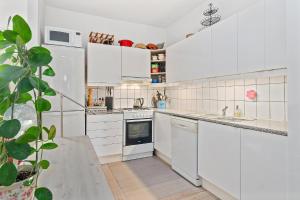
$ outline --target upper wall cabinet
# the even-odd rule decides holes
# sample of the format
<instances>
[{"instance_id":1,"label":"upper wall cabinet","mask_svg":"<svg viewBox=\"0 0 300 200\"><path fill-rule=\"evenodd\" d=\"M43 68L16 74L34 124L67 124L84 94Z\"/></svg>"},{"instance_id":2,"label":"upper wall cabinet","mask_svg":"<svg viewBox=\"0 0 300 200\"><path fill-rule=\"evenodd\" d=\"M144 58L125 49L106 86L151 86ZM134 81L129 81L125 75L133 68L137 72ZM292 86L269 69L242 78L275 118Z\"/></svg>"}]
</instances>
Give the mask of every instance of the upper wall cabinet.
<instances>
[{"instance_id":1,"label":"upper wall cabinet","mask_svg":"<svg viewBox=\"0 0 300 200\"><path fill-rule=\"evenodd\" d=\"M207 76L211 73L211 29L207 28L191 37L184 40L172 46L167 49L167 82L171 82L191 80L196 79Z\"/></svg>"},{"instance_id":2,"label":"upper wall cabinet","mask_svg":"<svg viewBox=\"0 0 300 200\"><path fill-rule=\"evenodd\" d=\"M265 41L266 47L265 68L270 69L286 67L286 10L286 0L265 0L265 10L266 34Z\"/></svg>"},{"instance_id":3,"label":"upper wall cabinet","mask_svg":"<svg viewBox=\"0 0 300 200\"><path fill-rule=\"evenodd\" d=\"M236 14L235 15L219 23L212 27L212 68L215 76L224 75L235 74L237 71L237 23L238 23Z\"/></svg>"},{"instance_id":4,"label":"upper wall cabinet","mask_svg":"<svg viewBox=\"0 0 300 200\"><path fill-rule=\"evenodd\" d=\"M117 46L105 45L89 43L88 46L87 56L88 72L87 71L88 76L87 78L89 86L100 86L104 84L117 84L121 83L121 47Z\"/></svg>"},{"instance_id":5,"label":"upper wall cabinet","mask_svg":"<svg viewBox=\"0 0 300 200\"><path fill-rule=\"evenodd\" d=\"M122 47L122 78L145 78L150 79L150 69L149 64L151 60L150 55L150 51L137 48Z\"/></svg>"},{"instance_id":6,"label":"upper wall cabinet","mask_svg":"<svg viewBox=\"0 0 300 200\"><path fill-rule=\"evenodd\" d=\"M264 1L260 1L247 9L239 13L238 18L238 72L242 73L247 72L259 71L265 69L265 31L265 6Z\"/></svg>"}]
</instances>

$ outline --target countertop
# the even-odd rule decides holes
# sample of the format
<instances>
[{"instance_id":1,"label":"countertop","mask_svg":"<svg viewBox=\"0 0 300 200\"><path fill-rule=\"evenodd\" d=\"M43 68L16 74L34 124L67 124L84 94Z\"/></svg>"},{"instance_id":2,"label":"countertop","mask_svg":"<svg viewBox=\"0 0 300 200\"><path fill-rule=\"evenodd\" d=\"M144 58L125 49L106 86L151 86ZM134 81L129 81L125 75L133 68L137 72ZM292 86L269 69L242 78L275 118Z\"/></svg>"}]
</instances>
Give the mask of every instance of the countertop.
<instances>
[{"instance_id":1,"label":"countertop","mask_svg":"<svg viewBox=\"0 0 300 200\"><path fill-rule=\"evenodd\" d=\"M54 141L59 144L58 148L54 150L44 152L44 158L50 160L50 165L49 169L42 173L39 180L39 185L47 187L53 192L53 199L60 200L93 200L97 199L110 200L114 199L111 191L106 181L105 176L99 167L97 157L89 138L85 135L80 137L57 139Z\"/></svg>"},{"instance_id":2,"label":"countertop","mask_svg":"<svg viewBox=\"0 0 300 200\"><path fill-rule=\"evenodd\" d=\"M219 119L215 119L221 116L216 115L204 114L197 114L190 112L181 111L169 109L154 109L155 112L163 113L168 114L175 116L187 118L196 120L200 120L219 124L226 125L238 128L248 129L256 131L284 136L288 136L288 122L286 121L260 120L255 120L235 121L231 121Z\"/></svg>"}]
</instances>

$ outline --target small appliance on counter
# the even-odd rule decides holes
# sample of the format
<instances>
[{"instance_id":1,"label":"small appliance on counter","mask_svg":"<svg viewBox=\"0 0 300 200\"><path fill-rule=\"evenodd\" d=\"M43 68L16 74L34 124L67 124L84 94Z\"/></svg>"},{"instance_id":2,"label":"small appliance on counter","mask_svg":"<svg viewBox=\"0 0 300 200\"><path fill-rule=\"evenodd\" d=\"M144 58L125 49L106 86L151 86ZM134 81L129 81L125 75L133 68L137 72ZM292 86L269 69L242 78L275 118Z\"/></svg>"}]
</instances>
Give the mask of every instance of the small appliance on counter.
<instances>
[{"instance_id":1,"label":"small appliance on counter","mask_svg":"<svg viewBox=\"0 0 300 200\"><path fill-rule=\"evenodd\" d=\"M106 94L107 94L105 98L105 106L106 106L108 111L114 110L113 109L113 104L112 89L114 88L110 87L106 87Z\"/></svg>"}]
</instances>

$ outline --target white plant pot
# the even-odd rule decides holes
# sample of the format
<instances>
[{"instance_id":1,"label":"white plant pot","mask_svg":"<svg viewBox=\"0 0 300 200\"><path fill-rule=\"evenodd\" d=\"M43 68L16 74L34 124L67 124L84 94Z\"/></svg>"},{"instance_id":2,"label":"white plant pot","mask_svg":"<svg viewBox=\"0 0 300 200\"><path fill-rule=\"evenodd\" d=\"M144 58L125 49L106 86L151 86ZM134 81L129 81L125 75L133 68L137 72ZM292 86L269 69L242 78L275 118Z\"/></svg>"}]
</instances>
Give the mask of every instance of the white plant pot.
<instances>
[{"instance_id":1,"label":"white plant pot","mask_svg":"<svg viewBox=\"0 0 300 200\"><path fill-rule=\"evenodd\" d=\"M36 179L36 175L32 176L34 177L29 177L29 178L22 181L18 182L15 183L10 186L0 186L0 199L3 200L33 200L35 187ZM32 185L30 186L24 186L24 182L32 178L34 179ZM21 166L19 169L25 170L32 169L32 166L23 165L25 166Z\"/></svg>"}]
</instances>

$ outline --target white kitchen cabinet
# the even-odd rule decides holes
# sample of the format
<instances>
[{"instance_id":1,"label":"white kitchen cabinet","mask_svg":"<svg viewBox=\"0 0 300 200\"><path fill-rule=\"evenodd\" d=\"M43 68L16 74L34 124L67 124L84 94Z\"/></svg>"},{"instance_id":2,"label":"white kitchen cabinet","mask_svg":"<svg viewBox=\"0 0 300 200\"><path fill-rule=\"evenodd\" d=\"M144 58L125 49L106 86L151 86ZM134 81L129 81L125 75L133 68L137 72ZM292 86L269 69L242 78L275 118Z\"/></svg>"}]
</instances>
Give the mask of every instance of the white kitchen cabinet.
<instances>
[{"instance_id":1,"label":"white kitchen cabinet","mask_svg":"<svg viewBox=\"0 0 300 200\"><path fill-rule=\"evenodd\" d=\"M172 136L171 129L171 116L167 114L157 113L155 113L154 124L154 140L155 140L154 144L154 148L169 159L171 159L171 150L172 152L171 145L172 141L171 134Z\"/></svg>"},{"instance_id":2,"label":"white kitchen cabinet","mask_svg":"<svg viewBox=\"0 0 300 200\"><path fill-rule=\"evenodd\" d=\"M258 71L265 69L265 10L264 1L259 1L238 14L238 72L242 73Z\"/></svg>"},{"instance_id":3,"label":"white kitchen cabinet","mask_svg":"<svg viewBox=\"0 0 300 200\"><path fill-rule=\"evenodd\" d=\"M87 59L87 78L89 86L100 86L104 84L117 84L121 83L121 47L119 46L106 45L90 43L88 44Z\"/></svg>"},{"instance_id":4,"label":"white kitchen cabinet","mask_svg":"<svg viewBox=\"0 0 300 200\"><path fill-rule=\"evenodd\" d=\"M237 15L233 15L233 16L218 23L212 27L212 67L213 73L217 76L224 75L237 74L237 39L238 41L237 34Z\"/></svg>"},{"instance_id":5,"label":"white kitchen cabinet","mask_svg":"<svg viewBox=\"0 0 300 200\"><path fill-rule=\"evenodd\" d=\"M198 172L201 177L208 181L237 199L240 199L240 129L228 126L212 123L200 121L198 123Z\"/></svg>"},{"instance_id":6,"label":"white kitchen cabinet","mask_svg":"<svg viewBox=\"0 0 300 200\"><path fill-rule=\"evenodd\" d=\"M128 47L122 47L122 78L145 78L150 79L150 59L151 61L150 55L150 51L145 49L134 48Z\"/></svg>"},{"instance_id":7,"label":"white kitchen cabinet","mask_svg":"<svg viewBox=\"0 0 300 200\"><path fill-rule=\"evenodd\" d=\"M166 49L167 54L166 59L166 63L167 67L166 68L166 79L167 83L172 83L177 82L181 80L184 69L185 68L181 66L184 66L184 58L185 50L180 47L182 46L181 44L185 42L183 41L181 41L171 46Z\"/></svg>"},{"instance_id":8,"label":"white kitchen cabinet","mask_svg":"<svg viewBox=\"0 0 300 200\"><path fill-rule=\"evenodd\" d=\"M287 137L263 133L250 130L241 129L241 200L287 200L287 145L288 139Z\"/></svg>"},{"instance_id":9,"label":"white kitchen cabinet","mask_svg":"<svg viewBox=\"0 0 300 200\"><path fill-rule=\"evenodd\" d=\"M123 114L108 114L106 115L87 115L87 134L91 140L91 144L92 143L98 157L101 157L117 155L122 153L122 147L123 125Z\"/></svg>"},{"instance_id":10,"label":"white kitchen cabinet","mask_svg":"<svg viewBox=\"0 0 300 200\"><path fill-rule=\"evenodd\" d=\"M286 0L265 0L265 6L266 38L266 60L265 67L268 69L274 69L279 68L286 67L286 10Z\"/></svg>"},{"instance_id":11,"label":"white kitchen cabinet","mask_svg":"<svg viewBox=\"0 0 300 200\"><path fill-rule=\"evenodd\" d=\"M200 32L188 38L173 45L167 49L167 82L172 83L172 82L185 81L191 80L198 79L209 76L213 74L211 67L211 28L206 28Z\"/></svg>"}]
</instances>

